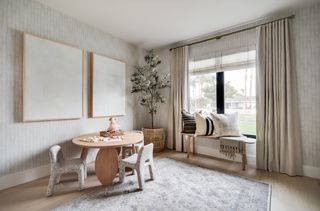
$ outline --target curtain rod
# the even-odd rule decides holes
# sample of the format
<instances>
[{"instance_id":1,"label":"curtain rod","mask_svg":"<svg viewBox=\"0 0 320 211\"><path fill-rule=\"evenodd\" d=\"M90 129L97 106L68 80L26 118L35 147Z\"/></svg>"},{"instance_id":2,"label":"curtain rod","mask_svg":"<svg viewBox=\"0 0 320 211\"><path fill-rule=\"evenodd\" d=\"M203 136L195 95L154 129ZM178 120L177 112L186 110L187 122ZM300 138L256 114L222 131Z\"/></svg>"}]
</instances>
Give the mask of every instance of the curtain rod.
<instances>
[{"instance_id":1,"label":"curtain rod","mask_svg":"<svg viewBox=\"0 0 320 211\"><path fill-rule=\"evenodd\" d=\"M295 18L295 15L292 15L285 17L270 21L265 23L259 24L249 27L242 29L227 33L219 35L209 38L203 40L197 41L182 45L168 49L171 51L174 49L176 49L182 47L193 45L205 42L216 39L221 39L223 37L228 36L242 32L250 30L255 28L259 26L265 25L271 23L281 20L286 19L291 19Z\"/></svg>"}]
</instances>

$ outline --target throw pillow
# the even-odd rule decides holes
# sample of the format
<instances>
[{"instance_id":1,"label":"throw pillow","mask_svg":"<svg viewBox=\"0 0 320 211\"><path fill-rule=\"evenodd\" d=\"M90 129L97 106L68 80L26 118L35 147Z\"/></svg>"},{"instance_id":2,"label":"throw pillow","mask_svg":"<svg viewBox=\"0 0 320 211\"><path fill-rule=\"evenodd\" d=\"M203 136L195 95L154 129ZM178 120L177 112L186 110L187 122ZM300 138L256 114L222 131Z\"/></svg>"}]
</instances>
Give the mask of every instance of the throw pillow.
<instances>
[{"instance_id":1,"label":"throw pillow","mask_svg":"<svg viewBox=\"0 0 320 211\"><path fill-rule=\"evenodd\" d=\"M240 131L238 119L238 113L226 114L221 114L211 113L211 114L215 128L215 137L232 136L240 136L242 135Z\"/></svg>"},{"instance_id":2,"label":"throw pillow","mask_svg":"<svg viewBox=\"0 0 320 211\"><path fill-rule=\"evenodd\" d=\"M213 120L209 117L211 116L206 116L202 114L198 113L195 113L196 129L196 130L195 134L201 136L212 136L214 131L214 125Z\"/></svg>"},{"instance_id":3,"label":"throw pillow","mask_svg":"<svg viewBox=\"0 0 320 211\"><path fill-rule=\"evenodd\" d=\"M195 133L196 129L196 124L195 117L190 113L184 110L180 113L182 114L182 119L183 123L182 132L185 133Z\"/></svg>"}]
</instances>

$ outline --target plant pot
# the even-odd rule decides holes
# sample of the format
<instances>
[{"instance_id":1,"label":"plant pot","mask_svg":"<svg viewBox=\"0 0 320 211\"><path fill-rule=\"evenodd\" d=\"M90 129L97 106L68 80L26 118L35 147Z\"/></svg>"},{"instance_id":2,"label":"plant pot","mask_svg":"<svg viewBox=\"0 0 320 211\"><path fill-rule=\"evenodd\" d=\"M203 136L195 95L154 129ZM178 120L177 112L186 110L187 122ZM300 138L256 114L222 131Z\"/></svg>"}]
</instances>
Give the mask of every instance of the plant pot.
<instances>
[{"instance_id":1,"label":"plant pot","mask_svg":"<svg viewBox=\"0 0 320 211\"><path fill-rule=\"evenodd\" d=\"M154 145L154 152L159 152L163 150L164 149L165 141L164 129L162 128L157 128L153 129L149 128L142 128L142 129L144 136L144 144L146 145L150 143L153 143Z\"/></svg>"}]
</instances>

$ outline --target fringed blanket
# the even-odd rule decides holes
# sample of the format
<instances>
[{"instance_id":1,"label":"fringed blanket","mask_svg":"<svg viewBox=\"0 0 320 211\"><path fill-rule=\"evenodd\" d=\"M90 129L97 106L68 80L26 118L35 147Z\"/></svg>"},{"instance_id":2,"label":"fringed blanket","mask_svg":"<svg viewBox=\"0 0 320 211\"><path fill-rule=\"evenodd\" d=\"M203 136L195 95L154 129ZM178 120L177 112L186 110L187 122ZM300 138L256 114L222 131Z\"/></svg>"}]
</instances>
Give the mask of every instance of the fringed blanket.
<instances>
[{"instance_id":1,"label":"fringed blanket","mask_svg":"<svg viewBox=\"0 0 320 211\"><path fill-rule=\"evenodd\" d=\"M220 139L220 153L221 153L228 157L228 158L232 158L234 160L236 156L236 153L241 153L242 155L244 148L244 144L243 142L239 140L240 141L234 140L228 140Z\"/></svg>"}]
</instances>

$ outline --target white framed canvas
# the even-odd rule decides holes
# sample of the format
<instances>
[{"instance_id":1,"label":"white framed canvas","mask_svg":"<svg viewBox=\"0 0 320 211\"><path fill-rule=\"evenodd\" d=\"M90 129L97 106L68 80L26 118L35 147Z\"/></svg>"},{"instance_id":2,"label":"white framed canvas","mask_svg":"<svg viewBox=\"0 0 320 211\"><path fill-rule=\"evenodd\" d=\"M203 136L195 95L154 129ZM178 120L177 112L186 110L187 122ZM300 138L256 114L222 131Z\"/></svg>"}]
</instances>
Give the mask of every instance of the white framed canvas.
<instances>
[{"instance_id":1,"label":"white framed canvas","mask_svg":"<svg viewBox=\"0 0 320 211\"><path fill-rule=\"evenodd\" d=\"M92 53L91 56L91 117L102 117L117 116L121 116L125 115L126 105L125 81L126 73L126 63L122 61L94 53Z\"/></svg>"},{"instance_id":2,"label":"white framed canvas","mask_svg":"<svg viewBox=\"0 0 320 211\"><path fill-rule=\"evenodd\" d=\"M83 114L83 50L75 47L50 40L26 33L23 36L23 121L41 121L54 120L75 119L82 118Z\"/></svg>"}]
</instances>

